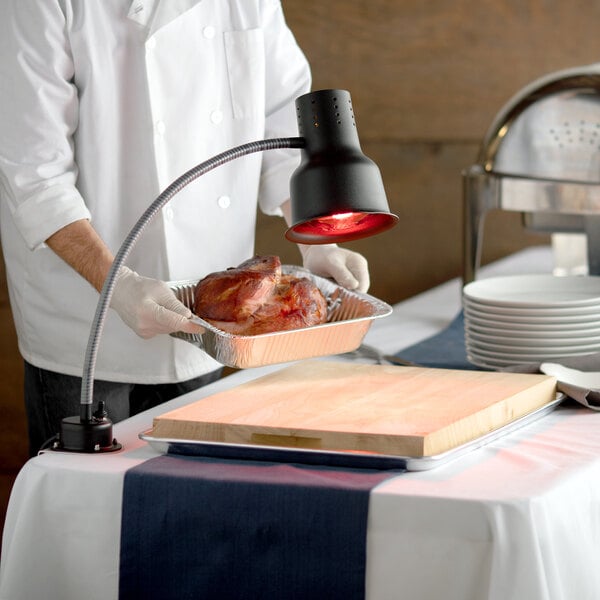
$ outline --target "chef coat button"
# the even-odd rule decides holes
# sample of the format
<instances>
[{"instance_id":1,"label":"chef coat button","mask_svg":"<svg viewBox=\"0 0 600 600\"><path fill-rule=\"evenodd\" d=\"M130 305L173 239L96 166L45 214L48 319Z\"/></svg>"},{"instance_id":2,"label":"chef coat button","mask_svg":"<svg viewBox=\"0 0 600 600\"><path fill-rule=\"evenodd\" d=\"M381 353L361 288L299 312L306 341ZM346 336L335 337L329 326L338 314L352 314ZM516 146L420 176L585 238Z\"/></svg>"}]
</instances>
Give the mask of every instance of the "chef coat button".
<instances>
[{"instance_id":1,"label":"chef coat button","mask_svg":"<svg viewBox=\"0 0 600 600\"><path fill-rule=\"evenodd\" d=\"M164 211L164 215L167 220L172 220L174 216L174 212L172 208L170 207L166 207Z\"/></svg>"},{"instance_id":2,"label":"chef coat button","mask_svg":"<svg viewBox=\"0 0 600 600\"><path fill-rule=\"evenodd\" d=\"M215 36L215 28L212 26L205 26L203 30L203 34L205 38L209 39L213 39Z\"/></svg>"},{"instance_id":3,"label":"chef coat button","mask_svg":"<svg viewBox=\"0 0 600 600\"><path fill-rule=\"evenodd\" d=\"M155 128L157 134L162 135L165 133L166 129L165 123L162 121L157 121L155 127Z\"/></svg>"},{"instance_id":4,"label":"chef coat button","mask_svg":"<svg viewBox=\"0 0 600 600\"><path fill-rule=\"evenodd\" d=\"M222 195L224 196L220 196L217 200L218 205L223 209L227 209L230 206L231 202L230 197L226 195Z\"/></svg>"},{"instance_id":5,"label":"chef coat button","mask_svg":"<svg viewBox=\"0 0 600 600\"><path fill-rule=\"evenodd\" d=\"M154 49L156 46L156 39L154 38L150 38L146 43L146 47L149 49Z\"/></svg>"},{"instance_id":6,"label":"chef coat button","mask_svg":"<svg viewBox=\"0 0 600 600\"><path fill-rule=\"evenodd\" d=\"M223 115L222 111L218 110L213 110L210 115L210 119L212 123L217 124L221 123L223 119Z\"/></svg>"}]
</instances>

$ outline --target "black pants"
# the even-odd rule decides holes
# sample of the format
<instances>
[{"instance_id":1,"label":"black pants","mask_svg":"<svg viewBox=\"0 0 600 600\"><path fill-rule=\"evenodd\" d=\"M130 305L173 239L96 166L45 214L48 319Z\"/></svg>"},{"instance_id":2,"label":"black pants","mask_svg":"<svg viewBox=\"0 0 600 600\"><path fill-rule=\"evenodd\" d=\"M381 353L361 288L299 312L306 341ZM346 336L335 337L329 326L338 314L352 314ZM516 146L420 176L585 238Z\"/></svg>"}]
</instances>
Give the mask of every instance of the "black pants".
<instances>
[{"instance_id":1,"label":"black pants","mask_svg":"<svg viewBox=\"0 0 600 600\"><path fill-rule=\"evenodd\" d=\"M25 406L27 414L30 456L35 456L41 447L58 433L63 417L80 415L81 378L62 374L38 368L25 361L25 376L24 380ZM145 385L94 380L94 408L100 400L104 400L109 417L114 423L158 405L178 396L199 388L220 378L222 370L220 369L197 378L177 383Z\"/></svg>"}]
</instances>

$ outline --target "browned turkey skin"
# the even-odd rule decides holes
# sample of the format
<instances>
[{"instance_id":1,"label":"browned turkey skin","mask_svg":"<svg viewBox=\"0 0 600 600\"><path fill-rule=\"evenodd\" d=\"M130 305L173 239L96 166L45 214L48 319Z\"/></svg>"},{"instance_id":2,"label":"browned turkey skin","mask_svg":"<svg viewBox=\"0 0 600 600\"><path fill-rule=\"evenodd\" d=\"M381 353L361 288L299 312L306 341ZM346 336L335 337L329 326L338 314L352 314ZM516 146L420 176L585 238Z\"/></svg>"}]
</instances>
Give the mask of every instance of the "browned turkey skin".
<instances>
[{"instance_id":1,"label":"browned turkey skin","mask_svg":"<svg viewBox=\"0 0 600 600\"><path fill-rule=\"evenodd\" d=\"M324 323L327 315L326 299L318 288L310 279L282 274L279 256L257 256L242 263L237 267L210 274L198 282L195 289L194 313L223 331L238 335L255 335L301 328Z\"/></svg>"}]
</instances>

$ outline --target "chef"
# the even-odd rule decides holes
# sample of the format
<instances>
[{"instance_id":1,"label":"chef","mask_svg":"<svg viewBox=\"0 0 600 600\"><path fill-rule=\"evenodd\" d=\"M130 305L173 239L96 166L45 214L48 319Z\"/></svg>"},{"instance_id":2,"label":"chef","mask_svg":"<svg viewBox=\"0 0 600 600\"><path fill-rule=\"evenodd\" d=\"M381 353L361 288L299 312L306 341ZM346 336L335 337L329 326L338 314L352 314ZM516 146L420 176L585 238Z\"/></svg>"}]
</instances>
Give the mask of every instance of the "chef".
<instances>
[{"instance_id":1,"label":"chef","mask_svg":"<svg viewBox=\"0 0 600 600\"><path fill-rule=\"evenodd\" d=\"M83 359L98 295L116 252L138 218L161 191L188 169L227 149L256 139L297 136L294 100L311 88L309 65L286 24L279 0L103 0L99 3L74 0L2 0L0 11L0 229L12 310L25 367L25 401L32 455L58 431L62 417L79 414ZM250 155L212 171L181 191L148 226L119 274L96 362L94 400L106 400L110 418L115 422L218 378L221 366L195 346L164 335L174 331L198 332L187 309L177 300L164 281L192 279L238 264L253 255L257 204L266 214L288 215L289 179L299 160L298 150L280 150ZM369 283L367 263L360 255L333 245L300 248L305 267L352 289L367 290Z\"/></svg>"}]
</instances>

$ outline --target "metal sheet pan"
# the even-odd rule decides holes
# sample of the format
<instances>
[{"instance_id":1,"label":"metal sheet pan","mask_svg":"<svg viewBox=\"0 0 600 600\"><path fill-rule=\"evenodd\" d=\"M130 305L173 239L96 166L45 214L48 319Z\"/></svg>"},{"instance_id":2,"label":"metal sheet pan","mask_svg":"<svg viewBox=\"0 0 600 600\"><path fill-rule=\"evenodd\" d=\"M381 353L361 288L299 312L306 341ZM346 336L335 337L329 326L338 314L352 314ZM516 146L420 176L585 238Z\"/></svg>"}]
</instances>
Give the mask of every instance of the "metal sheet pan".
<instances>
[{"instance_id":1,"label":"metal sheet pan","mask_svg":"<svg viewBox=\"0 0 600 600\"><path fill-rule=\"evenodd\" d=\"M553 411L566 397L563 393L557 393L555 400L523 416L504 426L441 454L422 457L396 456L345 451L328 451L286 447L220 443L194 440L160 438L154 437L151 430L140 433L138 437L148 443L156 451L163 454L173 454L214 458L257 460L353 468L384 469L410 471L424 471L439 467L468 453L538 420Z\"/></svg>"},{"instance_id":2,"label":"metal sheet pan","mask_svg":"<svg viewBox=\"0 0 600 600\"><path fill-rule=\"evenodd\" d=\"M223 365L238 368L248 368L349 352L359 347L374 319L390 315L393 307L369 295L348 290L327 279L314 275L301 267L282 265L282 273L310 278L319 288L326 298L328 306L328 315L326 324L299 329L251 336L236 335L222 331L197 316L193 319L207 330L202 335L188 334L179 332L172 335L198 346ZM178 298L189 308L194 307L194 290L198 280L168 282Z\"/></svg>"}]
</instances>

